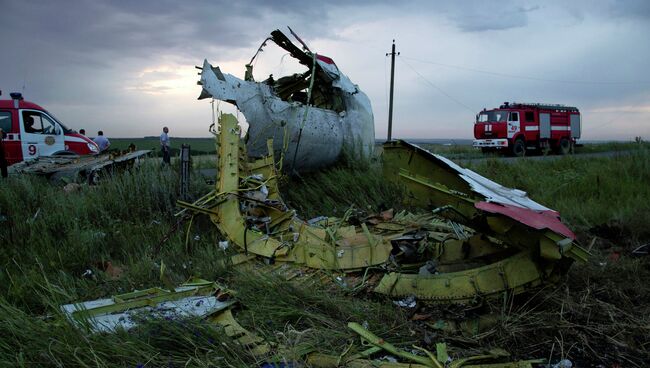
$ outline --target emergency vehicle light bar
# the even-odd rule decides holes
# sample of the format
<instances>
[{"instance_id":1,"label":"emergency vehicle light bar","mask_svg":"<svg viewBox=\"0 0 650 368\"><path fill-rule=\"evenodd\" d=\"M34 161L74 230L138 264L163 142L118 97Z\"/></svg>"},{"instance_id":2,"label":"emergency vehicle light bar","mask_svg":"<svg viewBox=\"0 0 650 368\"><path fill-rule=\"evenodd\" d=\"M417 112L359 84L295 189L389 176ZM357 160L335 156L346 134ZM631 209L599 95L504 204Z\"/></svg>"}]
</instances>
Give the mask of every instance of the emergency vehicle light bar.
<instances>
[{"instance_id":1,"label":"emergency vehicle light bar","mask_svg":"<svg viewBox=\"0 0 650 368\"><path fill-rule=\"evenodd\" d=\"M17 92L14 92L10 93L11 98L15 100L23 100L23 98L22 93Z\"/></svg>"},{"instance_id":2,"label":"emergency vehicle light bar","mask_svg":"<svg viewBox=\"0 0 650 368\"><path fill-rule=\"evenodd\" d=\"M552 104L536 103L514 102L503 102L505 103L499 107L501 108L524 107L533 107L545 109L561 110L572 111L578 111L578 107L569 106L561 104Z\"/></svg>"}]
</instances>

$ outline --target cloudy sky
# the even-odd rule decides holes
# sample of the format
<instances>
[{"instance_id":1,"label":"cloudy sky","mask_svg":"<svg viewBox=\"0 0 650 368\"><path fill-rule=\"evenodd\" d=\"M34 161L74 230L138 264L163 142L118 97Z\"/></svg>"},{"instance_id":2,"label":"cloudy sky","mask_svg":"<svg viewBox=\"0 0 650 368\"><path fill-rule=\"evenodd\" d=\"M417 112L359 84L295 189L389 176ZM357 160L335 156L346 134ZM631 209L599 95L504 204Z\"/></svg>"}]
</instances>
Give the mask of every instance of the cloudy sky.
<instances>
[{"instance_id":1,"label":"cloudy sky","mask_svg":"<svg viewBox=\"0 0 650 368\"><path fill-rule=\"evenodd\" d=\"M333 58L341 70L365 91L373 104L377 138L386 135L390 59L385 56L395 38L397 45L394 120L394 136L404 138L472 138L473 115L484 107L496 107L504 101L560 103L579 107L583 113L583 139L630 139L639 135L650 139L650 0L572 1L433 1L299 1L295 0L219 1L96 1L60 1L0 0L0 89L6 99L10 91L23 91L26 98L45 107L73 129L86 128L90 133L102 128L109 137L135 137L158 134L163 125L169 125L172 136L205 137L212 117L210 102L196 99L200 92L195 65L201 65L204 58L228 73L243 77L244 66L271 30L293 28L314 51ZM296 66L271 42L254 65L256 79L293 72ZM218 107L225 111L234 111L222 102Z\"/></svg>"}]
</instances>

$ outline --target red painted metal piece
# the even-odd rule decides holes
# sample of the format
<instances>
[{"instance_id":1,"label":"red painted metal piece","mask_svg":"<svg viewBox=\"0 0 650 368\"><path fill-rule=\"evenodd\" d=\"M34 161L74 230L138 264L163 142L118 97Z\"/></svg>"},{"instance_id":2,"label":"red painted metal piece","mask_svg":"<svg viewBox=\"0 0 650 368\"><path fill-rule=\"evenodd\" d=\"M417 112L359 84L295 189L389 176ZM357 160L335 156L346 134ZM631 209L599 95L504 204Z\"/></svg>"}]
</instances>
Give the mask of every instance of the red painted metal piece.
<instances>
[{"instance_id":1,"label":"red painted metal piece","mask_svg":"<svg viewBox=\"0 0 650 368\"><path fill-rule=\"evenodd\" d=\"M575 234L565 225L561 221L558 212L550 210L546 211L537 211L525 208L509 205L487 202L478 202L474 204L476 208L487 212L504 215L533 228L539 230L548 229L573 240L576 238Z\"/></svg>"}]
</instances>

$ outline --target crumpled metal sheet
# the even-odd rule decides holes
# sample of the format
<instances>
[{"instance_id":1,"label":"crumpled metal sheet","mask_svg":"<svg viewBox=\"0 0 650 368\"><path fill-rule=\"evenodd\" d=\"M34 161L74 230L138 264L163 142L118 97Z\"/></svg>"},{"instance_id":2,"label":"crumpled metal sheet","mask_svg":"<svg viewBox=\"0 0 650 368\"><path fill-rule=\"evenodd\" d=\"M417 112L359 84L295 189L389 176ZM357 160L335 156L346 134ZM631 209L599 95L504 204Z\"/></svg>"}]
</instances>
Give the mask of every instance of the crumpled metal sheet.
<instances>
[{"instance_id":1,"label":"crumpled metal sheet","mask_svg":"<svg viewBox=\"0 0 650 368\"><path fill-rule=\"evenodd\" d=\"M549 229L570 239L575 240L576 236L567 226L563 224L559 218L559 214L555 211L550 210L546 211L532 211L528 209L517 206L496 203L484 202L477 202L475 205L476 208L490 213L502 214L533 228L538 229Z\"/></svg>"},{"instance_id":2,"label":"crumpled metal sheet","mask_svg":"<svg viewBox=\"0 0 650 368\"><path fill-rule=\"evenodd\" d=\"M153 288L114 296L114 297L63 305L60 308L70 321L81 326L87 326L94 332L114 332L118 329L128 330L134 328L140 321L155 319L175 319L191 317L197 317L202 318L227 309L236 303L232 300L220 300L216 294L221 288L214 283L203 280L195 280L175 288L173 291L159 288Z\"/></svg>"},{"instance_id":3,"label":"crumpled metal sheet","mask_svg":"<svg viewBox=\"0 0 650 368\"><path fill-rule=\"evenodd\" d=\"M384 173L387 179L406 184L410 204L418 206L451 207L462 216L462 220L466 225L482 228L489 228L511 243L514 239L506 233L516 233L519 242L532 244L530 239L523 239L522 227L537 230L550 230L551 237L555 238L575 240L575 236L571 230L561 222L558 213L530 199L524 191L505 187L470 170L459 166L443 156L437 155L414 144L401 140L385 142L383 155ZM539 231L538 236L547 236ZM510 231L513 227L517 231Z\"/></svg>"},{"instance_id":4,"label":"crumpled metal sheet","mask_svg":"<svg viewBox=\"0 0 650 368\"><path fill-rule=\"evenodd\" d=\"M373 270L382 277L373 291L396 297L413 295L418 298L444 303L477 303L488 297L497 297L507 291L518 293L556 279L565 270L567 262L584 259L584 253L570 238L545 228L539 230L506 214L485 212L474 205L479 202L487 203L483 194L473 191L470 184L457 171L434 156L408 144L389 142L389 149L384 150L384 171L393 176L386 180L404 179L412 191L410 198L418 205L440 206L462 216L465 227L448 217L436 217L439 210L420 216L395 215L385 219L374 215L368 222L352 225L346 222L346 213L341 219L321 220L310 223L301 220L283 203L278 190L278 176L274 164L272 143L268 143L268 155L251 161L240 147L240 131L236 117L227 114L220 117L219 126L218 179L213 193L194 204L178 203L189 210L209 215L224 237L241 252L266 258L273 262L286 262L311 268L352 272L380 266L383 271ZM528 208L516 207L518 211L538 212ZM265 188L262 197L255 194ZM400 266L417 265L412 268Z\"/></svg>"},{"instance_id":5,"label":"crumpled metal sheet","mask_svg":"<svg viewBox=\"0 0 650 368\"><path fill-rule=\"evenodd\" d=\"M144 319L175 319L191 317L195 317L202 318L214 313L225 309L231 306L234 302L219 302L215 296L192 296L173 301L163 301L153 306L146 306L138 308L129 309L119 312L110 312L95 314L87 321L94 332L114 332L118 329L129 330L137 326L138 322ZM115 306L117 302L112 298L108 298L91 301L64 305L60 308L71 318L76 312L85 311L91 312L95 309L102 307Z\"/></svg>"}]
</instances>

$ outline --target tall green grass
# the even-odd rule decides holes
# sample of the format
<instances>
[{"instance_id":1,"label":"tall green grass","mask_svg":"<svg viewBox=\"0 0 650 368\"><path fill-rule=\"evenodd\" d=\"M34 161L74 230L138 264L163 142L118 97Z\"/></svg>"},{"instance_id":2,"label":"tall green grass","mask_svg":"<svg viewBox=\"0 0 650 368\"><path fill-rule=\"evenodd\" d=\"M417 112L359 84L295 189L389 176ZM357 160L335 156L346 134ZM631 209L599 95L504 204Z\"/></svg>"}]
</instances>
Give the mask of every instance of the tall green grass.
<instances>
[{"instance_id":1,"label":"tall green grass","mask_svg":"<svg viewBox=\"0 0 650 368\"><path fill-rule=\"evenodd\" d=\"M367 322L378 331L396 330L407 336L406 319L385 299L349 299L345 290L318 285L305 289L293 286L278 277L266 276L262 278L220 266L226 255L217 245L220 235L206 217L196 218L189 230L189 249L185 245L187 221L173 231L178 219L174 217L178 186L177 172L154 162L105 179L97 186L82 185L70 193L40 177L12 177L0 186L0 241L4 248L0 256L0 322L0 366L135 366L149 362L147 366L252 366L257 360L245 349L225 337L222 331L201 321L151 322L132 332L113 334L89 334L72 327L58 311L59 305L102 297L160 285L160 265L166 264L166 275L176 284L194 276L220 281L235 289L242 308L237 315L244 325L269 340L288 345L292 350L284 353L285 360L301 359L300 354L310 350L336 352L343 348L354 335L345 328L346 321ZM204 194L211 188L195 179L191 191L194 197ZM105 270L107 262L122 269L119 279Z\"/></svg>"},{"instance_id":2,"label":"tall green grass","mask_svg":"<svg viewBox=\"0 0 650 368\"><path fill-rule=\"evenodd\" d=\"M186 144L190 145L192 152L199 155L214 154L216 153L215 143L214 138L210 137L202 138L179 138L171 137L171 155L174 156L178 155L181 145ZM160 155L160 142L158 137L145 137L141 138L111 138L111 149L124 150L128 149L129 145L134 144L139 150L151 150Z\"/></svg>"},{"instance_id":3,"label":"tall green grass","mask_svg":"<svg viewBox=\"0 0 650 368\"><path fill-rule=\"evenodd\" d=\"M560 212L564 220L572 226L581 230L588 230L601 226L618 228L633 240L650 239L650 200L650 150L644 147L638 148L624 154L607 157L579 158L568 156L558 160L541 161L537 160L519 159L514 162L506 162L495 159L471 164L470 168L503 185L524 190L536 201Z\"/></svg>"},{"instance_id":4,"label":"tall green grass","mask_svg":"<svg viewBox=\"0 0 650 368\"><path fill-rule=\"evenodd\" d=\"M433 331L407 318L414 312L396 308L388 298L364 293L353 294L337 286L312 284L307 288L270 276L219 266L226 255L217 245L219 234L206 217L196 217L189 232L189 248L185 245L187 223L176 226L177 172L152 160L149 164L106 178L97 186L84 185L70 193L40 177L21 176L0 182L0 245L0 366L170 366L253 366L262 362L224 336L223 331L198 320L176 321L152 321L129 333L91 334L70 325L59 312L57 306L161 285L160 266L166 264L166 276L177 284L193 276L220 281L236 291L240 305L236 317L245 326L269 340L289 347L280 357L291 361L310 349L339 354L359 338L345 328L347 321L366 322L371 331L407 349L414 345L432 348L435 342L447 341L453 354L495 346L505 347L522 359L547 355L563 335L580 342L580 352L564 341L562 356L555 350L552 357L588 358L590 348L601 350L614 340L619 353L631 367L649 357L648 346L636 342L647 324L648 289L642 281L648 274L647 259L628 260L625 253L619 264L609 260L606 246L597 241L593 250L595 260L585 266L574 267L568 282L553 295L511 308L500 307L505 319L490 333L480 338L467 339L452 333ZM633 244L648 240L649 205L650 153L643 148L627 156L581 160L568 157L550 161L521 160L506 164L494 159L475 164L472 168L498 182L528 191L532 198L560 212L566 221L589 236L607 226L626 229L619 239ZM370 212L400 205L401 190L385 182L376 163L350 161L320 172L284 179L281 187L284 198L303 218L342 214L351 206ZM419 305L418 314L459 315L453 310ZM210 187L194 179L190 192L194 198L206 193ZM124 270L119 279L105 271L108 261ZM622 362L615 357L597 356L588 362ZM604 333L589 318L596 318ZM626 323L606 322L609 317ZM635 292L641 300L631 302Z\"/></svg>"}]
</instances>

